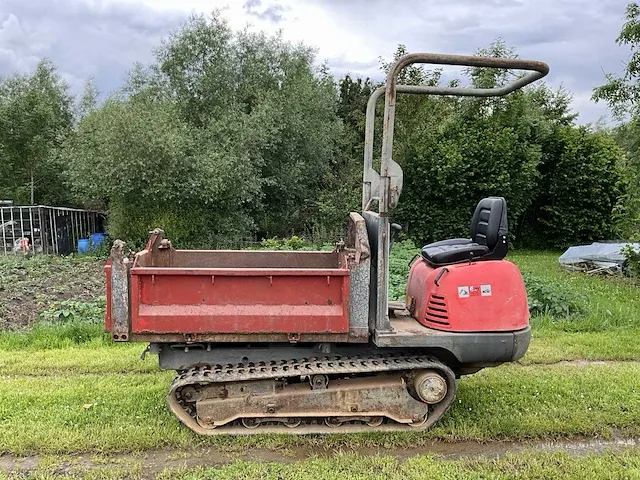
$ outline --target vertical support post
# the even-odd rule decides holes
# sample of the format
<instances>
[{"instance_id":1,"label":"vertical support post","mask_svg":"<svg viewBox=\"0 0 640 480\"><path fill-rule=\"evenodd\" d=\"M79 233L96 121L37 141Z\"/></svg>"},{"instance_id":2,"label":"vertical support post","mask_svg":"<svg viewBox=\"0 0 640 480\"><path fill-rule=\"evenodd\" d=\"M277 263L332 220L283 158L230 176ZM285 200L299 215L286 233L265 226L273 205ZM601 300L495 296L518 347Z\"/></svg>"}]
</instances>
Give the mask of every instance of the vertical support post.
<instances>
[{"instance_id":1,"label":"vertical support post","mask_svg":"<svg viewBox=\"0 0 640 480\"><path fill-rule=\"evenodd\" d=\"M14 215L14 211L13 207L10 207L10 212L12 236L12 250L15 254L15 242L16 238L15 237L15 226Z\"/></svg>"},{"instance_id":2,"label":"vertical support post","mask_svg":"<svg viewBox=\"0 0 640 480\"><path fill-rule=\"evenodd\" d=\"M6 238L5 228L4 211L4 207L0 207L0 224L2 227L2 237L4 253L6 255L7 251Z\"/></svg>"},{"instance_id":3,"label":"vertical support post","mask_svg":"<svg viewBox=\"0 0 640 480\"><path fill-rule=\"evenodd\" d=\"M47 240L45 235L45 231L46 229L43 223L42 217L42 213L43 207L39 205L38 210L38 221L42 251L44 253L49 253L48 245Z\"/></svg>"},{"instance_id":4,"label":"vertical support post","mask_svg":"<svg viewBox=\"0 0 640 480\"><path fill-rule=\"evenodd\" d=\"M127 341L130 333L130 308L129 277L130 263L128 258L124 252L125 243L120 240L115 240L111 250L111 313L112 325L111 329L112 339L116 341Z\"/></svg>"},{"instance_id":5,"label":"vertical support post","mask_svg":"<svg viewBox=\"0 0 640 480\"><path fill-rule=\"evenodd\" d=\"M59 254L60 253L59 249L58 240L58 227L57 229L58 210L56 209L52 209L53 221L54 233L53 231L54 237L53 235L55 247L55 254Z\"/></svg>"},{"instance_id":6,"label":"vertical support post","mask_svg":"<svg viewBox=\"0 0 640 480\"><path fill-rule=\"evenodd\" d=\"M23 207L19 207L19 211L18 209L20 220L20 225L21 233L20 237L24 239L25 233L23 218Z\"/></svg>"},{"instance_id":7,"label":"vertical support post","mask_svg":"<svg viewBox=\"0 0 640 480\"><path fill-rule=\"evenodd\" d=\"M51 208L47 208L47 209L49 216L49 237L51 244L51 253L57 253L57 251L55 247L55 239L54 241L56 234L54 228L52 210Z\"/></svg>"},{"instance_id":8,"label":"vertical support post","mask_svg":"<svg viewBox=\"0 0 640 480\"><path fill-rule=\"evenodd\" d=\"M69 246L72 252L74 252L78 243L76 240L76 232L73 231L73 210L69 210L69 241L71 244Z\"/></svg>"},{"instance_id":9,"label":"vertical support post","mask_svg":"<svg viewBox=\"0 0 640 480\"><path fill-rule=\"evenodd\" d=\"M383 121L383 130L380 177L379 219L378 230L378 251L377 288L378 292L377 299L377 319L376 330L381 331L387 331L391 329L388 311L389 273L389 216L391 180L389 168L392 160L395 109L396 99L396 84L400 61L396 62L388 74L385 92L385 105Z\"/></svg>"},{"instance_id":10,"label":"vertical support post","mask_svg":"<svg viewBox=\"0 0 640 480\"><path fill-rule=\"evenodd\" d=\"M73 250L76 251L78 243L78 241L80 238L77 227L76 212L72 210L71 215L71 229L74 237L74 241Z\"/></svg>"},{"instance_id":11,"label":"vertical support post","mask_svg":"<svg viewBox=\"0 0 640 480\"><path fill-rule=\"evenodd\" d=\"M29 228L31 240L31 244L30 246L33 250L33 254L37 253L36 252L35 241L35 231L33 215L33 208L35 207L30 206L28 207L29 211L29 220L30 226Z\"/></svg>"}]
</instances>

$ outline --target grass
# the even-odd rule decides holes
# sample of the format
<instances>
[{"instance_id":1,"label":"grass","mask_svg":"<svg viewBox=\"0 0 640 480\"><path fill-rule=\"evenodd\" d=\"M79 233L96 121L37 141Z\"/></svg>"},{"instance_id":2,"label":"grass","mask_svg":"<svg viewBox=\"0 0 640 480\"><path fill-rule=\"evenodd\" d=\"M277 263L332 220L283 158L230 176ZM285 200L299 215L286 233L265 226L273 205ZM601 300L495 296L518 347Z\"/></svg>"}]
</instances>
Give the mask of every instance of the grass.
<instances>
[{"instance_id":1,"label":"grass","mask_svg":"<svg viewBox=\"0 0 640 480\"><path fill-rule=\"evenodd\" d=\"M278 480L285 479L327 480L344 479L360 479L373 480L380 479L403 480L432 478L445 480L464 479L486 479L503 480L516 478L526 480L552 479L565 480L603 479L640 479L640 450L634 449L626 452L606 452L600 455L573 456L566 453L523 452L518 454L509 454L499 459L488 458L448 460L436 456L422 455L404 461L388 456L367 456L349 453L339 453L329 458L314 457L298 462L284 463L239 461L225 466L195 468L173 467L154 472L145 471L140 461L129 465L87 468L81 465L76 465L69 468L71 472L63 476L56 473L56 462L40 466L30 473L0 474L0 480L96 479L101 480L155 478L159 480L242 479Z\"/></svg>"},{"instance_id":2,"label":"grass","mask_svg":"<svg viewBox=\"0 0 640 480\"><path fill-rule=\"evenodd\" d=\"M110 374L61 375L39 377L5 376L0 380L0 451L16 454L68 454L80 452L115 452L166 447L184 447L214 445L232 449L268 448L273 449L302 445L318 448L350 448L372 446L389 446L406 447L423 445L436 438L448 441L471 440L508 440L586 435L609 436L616 434L627 436L640 435L640 396L636 394L640 365L635 363L613 363L593 366L506 366L486 370L461 380L457 399L449 414L430 432L388 433L301 437L262 435L249 438L197 436L178 423L166 407L165 394L173 374L169 372Z\"/></svg>"},{"instance_id":3,"label":"grass","mask_svg":"<svg viewBox=\"0 0 640 480\"><path fill-rule=\"evenodd\" d=\"M640 360L640 297L637 284L627 279L594 277L563 272L557 264L557 252L511 252L509 258L526 274L586 297L583 314L566 317L537 316L532 319L533 341L521 364L489 369L461 380L457 401L442 421L429 432L292 437L262 435L248 438L196 436L178 422L166 408L165 394L173 373L158 371L156 357L139 360L144 344L115 344L102 331L102 326L74 321L55 324L36 323L30 330L0 333L0 453L66 455L88 452L107 454L165 447L186 448L213 446L232 451L246 451L256 447L283 450L298 446L320 451L369 447L386 448L423 446L436 439L447 441L474 440L479 441L541 439L581 436L640 436L640 396L636 393L640 363L626 361ZM239 463L217 468L164 471L161 478L492 478L640 478L640 451L577 458L561 454L535 453L512 456L496 461L487 459L450 461L423 456L402 462L392 458L339 455L326 459L315 458L290 464ZM59 298L91 300L103 292L91 288L77 295L80 282L72 279L69 293L64 291L64 277L72 276L73 267L96 275L96 285L102 281L101 265L92 259L23 260L23 266L0 259L0 328L7 323L7 302L29 302L31 292L44 285L46 296L36 299L29 315ZM402 298L408 263L417 250L408 244L395 244L391 265L391 295ZM90 478L137 478L148 473L140 465L76 471ZM562 360L607 360L612 362L601 365L551 365ZM55 468L46 465L23 478L52 478Z\"/></svg>"},{"instance_id":4,"label":"grass","mask_svg":"<svg viewBox=\"0 0 640 480\"><path fill-rule=\"evenodd\" d=\"M549 284L551 289L557 288L587 298L583 314L555 318L549 315L537 315L532 318L532 326L539 345L555 353L554 358L560 359L561 352L567 347L572 358L594 358L618 360L640 358L640 343L621 341L640 335L640 298L638 285L628 278L607 278L564 272L557 263L558 252L542 252L516 251L510 253L508 258L519 266L525 275L531 275ZM66 348L85 343L92 348L115 345L103 334L101 326L74 321L55 325L45 325L38 323L28 331L18 332L0 332L0 350L16 350L29 349L36 350ZM3 261L0 267L10 265L9 273L0 273L0 292L10 284L22 285L23 280L16 281L14 277L34 277L31 288L43 283L41 277L51 274L51 265L64 265L63 271L69 277L68 269L75 265L81 270L93 267L97 278L88 283L102 282L101 262L87 258L44 261L33 258L20 261L28 266L18 267L20 260ZM408 263L418 250L408 242L394 244L390 270L390 292L392 298L403 298L408 270ZM534 341L531 358L542 358L535 351L537 345ZM599 335L570 335L595 332ZM78 288L74 280L70 289ZM0 321L2 307L0 303ZM5 290L4 299L8 298Z\"/></svg>"},{"instance_id":5,"label":"grass","mask_svg":"<svg viewBox=\"0 0 640 480\"><path fill-rule=\"evenodd\" d=\"M591 276L586 274L565 272L558 266L557 259L558 255L546 252L514 252L508 258L515 262L523 272L543 277L549 280L562 283L570 289L587 297L587 305L584 314L576 318L560 319L555 319L548 316L541 316L533 319L532 324L537 330L545 330L575 332L592 332L609 331L613 329L640 331L640 289L636 280L620 277L607 277Z\"/></svg>"},{"instance_id":6,"label":"grass","mask_svg":"<svg viewBox=\"0 0 640 480\"><path fill-rule=\"evenodd\" d=\"M165 480L178 478L188 480L215 478L220 479L331 479L345 478L354 479L416 479L435 478L444 480L451 479L507 479L511 478L528 479L552 478L559 479L612 478L610 479L635 478L640 477L640 453L635 451L621 454L610 453L600 456L591 455L585 458L578 458L563 454L553 454L549 455L534 453L511 455L499 460L482 459L476 460L466 459L454 461L448 461L428 456L422 456L410 459L404 462L388 457L373 457L349 454L339 454L330 459L311 459L290 464L240 462L224 467L199 469L190 471L168 470L157 477Z\"/></svg>"}]
</instances>

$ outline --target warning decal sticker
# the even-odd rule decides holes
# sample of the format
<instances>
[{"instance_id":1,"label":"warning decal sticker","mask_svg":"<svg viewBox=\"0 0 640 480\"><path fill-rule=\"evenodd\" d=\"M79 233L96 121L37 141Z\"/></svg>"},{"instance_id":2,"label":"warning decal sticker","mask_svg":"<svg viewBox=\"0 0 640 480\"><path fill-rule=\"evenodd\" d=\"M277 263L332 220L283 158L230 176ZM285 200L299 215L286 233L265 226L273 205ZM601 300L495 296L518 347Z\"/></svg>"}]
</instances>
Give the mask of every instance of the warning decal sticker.
<instances>
[{"instance_id":1,"label":"warning decal sticker","mask_svg":"<svg viewBox=\"0 0 640 480\"><path fill-rule=\"evenodd\" d=\"M463 286L458 286L458 298L466 298L478 296L492 296L492 288L491 284L485 284L481 285Z\"/></svg>"}]
</instances>

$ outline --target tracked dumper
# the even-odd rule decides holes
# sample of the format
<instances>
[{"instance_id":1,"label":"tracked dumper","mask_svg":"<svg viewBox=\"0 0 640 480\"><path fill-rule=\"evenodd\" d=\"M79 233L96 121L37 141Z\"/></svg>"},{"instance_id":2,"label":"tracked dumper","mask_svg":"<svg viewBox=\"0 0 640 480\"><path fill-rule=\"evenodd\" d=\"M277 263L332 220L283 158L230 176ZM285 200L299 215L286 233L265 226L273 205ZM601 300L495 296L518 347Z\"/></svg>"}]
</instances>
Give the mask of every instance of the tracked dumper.
<instances>
[{"instance_id":1,"label":"tracked dumper","mask_svg":"<svg viewBox=\"0 0 640 480\"><path fill-rule=\"evenodd\" d=\"M116 240L105 269L108 299L104 326L115 342L147 342L146 352L158 354L160 368L178 371L168 393L168 406L185 426L201 434L247 434L259 432L320 433L427 429L441 418L455 398L458 378L485 368L520 359L529 347L530 333L526 292L520 271L505 258L508 242L507 207L503 197L483 198L475 209L468 238L444 240L425 246L412 262L407 285L406 302L389 302L389 248L398 226L389 224L389 212L396 206L402 189L402 168L391 159L396 93L487 97L505 95L548 74L548 65L536 61L433 54L409 54L397 60L390 70L385 86L373 92L367 107L362 212L350 212L346 240L335 245L334 251L216 251L175 249L160 229L153 231L145 249L129 256L122 241ZM400 70L413 63L529 70L510 85L493 89L395 85ZM376 101L384 94L385 104L380 173L373 168L373 137Z\"/></svg>"}]
</instances>

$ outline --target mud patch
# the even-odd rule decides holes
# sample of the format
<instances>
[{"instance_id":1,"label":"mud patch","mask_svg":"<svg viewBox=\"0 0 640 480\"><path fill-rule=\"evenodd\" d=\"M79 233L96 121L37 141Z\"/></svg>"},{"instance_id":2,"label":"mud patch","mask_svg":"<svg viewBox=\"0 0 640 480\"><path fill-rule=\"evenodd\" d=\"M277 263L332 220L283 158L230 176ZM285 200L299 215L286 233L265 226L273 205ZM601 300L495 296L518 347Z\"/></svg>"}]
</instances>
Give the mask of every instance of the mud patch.
<instances>
[{"instance_id":1,"label":"mud patch","mask_svg":"<svg viewBox=\"0 0 640 480\"><path fill-rule=\"evenodd\" d=\"M201 467L214 467L226 465L237 461L279 463L290 463L302 461L312 458L329 458L339 453L347 453L369 456L392 457L402 461L418 456L428 455L447 460L456 460L481 457L495 459L501 458L509 453L528 452L564 452L576 456L602 453L610 451L617 452L640 447L640 438L618 438L609 440L581 438L538 442L465 442L451 443L435 441L420 448L365 448L334 450L318 450L311 447L297 447L281 450L255 449L239 452L232 452L214 448L201 448L188 450L172 449L162 449L136 453L109 455L86 454L60 457L41 456L16 457L8 455L0 455L0 470L9 473L30 473L41 470L56 475L77 475L97 470L124 471L137 472L136 477L143 478L154 478L166 469L174 470L178 469L191 470Z\"/></svg>"}]
</instances>

